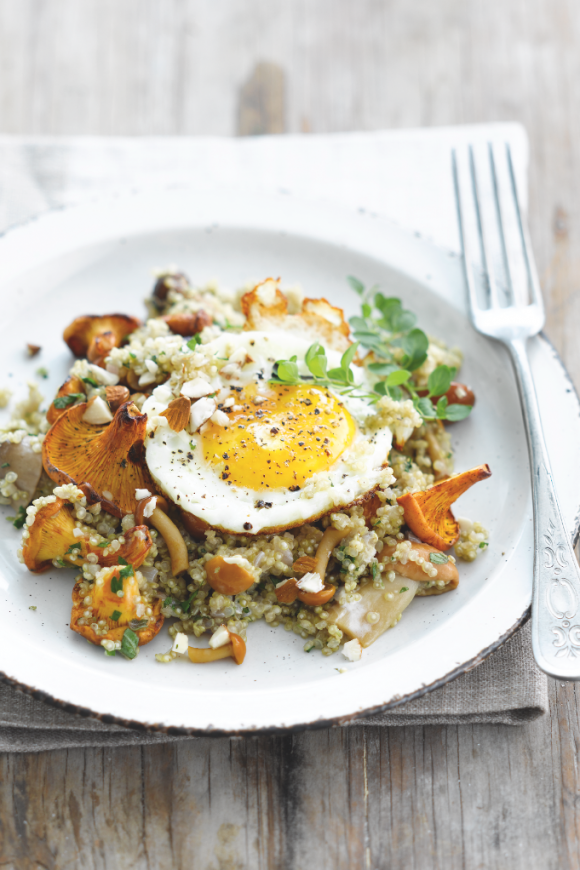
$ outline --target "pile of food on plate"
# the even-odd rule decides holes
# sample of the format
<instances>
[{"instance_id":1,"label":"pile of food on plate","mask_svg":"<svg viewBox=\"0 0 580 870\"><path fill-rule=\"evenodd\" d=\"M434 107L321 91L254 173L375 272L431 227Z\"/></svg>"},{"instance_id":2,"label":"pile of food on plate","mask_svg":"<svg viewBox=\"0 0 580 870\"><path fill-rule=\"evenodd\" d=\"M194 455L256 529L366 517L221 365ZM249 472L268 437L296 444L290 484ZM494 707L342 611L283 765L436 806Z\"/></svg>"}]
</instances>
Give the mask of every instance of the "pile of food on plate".
<instances>
[{"instance_id":1,"label":"pile of food on plate","mask_svg":"<svg viewBox=\"0 0 580 870\"><path fill-rule=\"evenodd\" d=\"M489 535L477 522L455 518L450 507L469 487L491 475L485 464L454 476L450 435L444 425L465 419L475 402L471 389L454 380L463 356L416 328L416 317L399 301L348 278L361 303L361 314L346 323L342 310L323 299L304 299L298 288L283 290L272 278L245 292L227 293L215 284L197 289L176 269L159 275L148 303L151 317L144 323L126 314L82 315L65 328L64 339L77 360L45 414L38 386L31 384L29 399L17 405L11 423L0 431L0 501L17 509L13 524L24 531L19 557L35 574L57 567L76 571L70 627L111 656L119 652L131 660L171 616L172 649L155 657L162 663L184 656L199 664L229 657L240 665L245 656L247 626L260 619L302 636L305 650L330 655L339 649L352 662L386 630L395 626L415 596L441 595L458 587L459 575L454 555L469 562L486 549ZM193 643L207 635L208 646Z\"/></svg>"}]
</instances>

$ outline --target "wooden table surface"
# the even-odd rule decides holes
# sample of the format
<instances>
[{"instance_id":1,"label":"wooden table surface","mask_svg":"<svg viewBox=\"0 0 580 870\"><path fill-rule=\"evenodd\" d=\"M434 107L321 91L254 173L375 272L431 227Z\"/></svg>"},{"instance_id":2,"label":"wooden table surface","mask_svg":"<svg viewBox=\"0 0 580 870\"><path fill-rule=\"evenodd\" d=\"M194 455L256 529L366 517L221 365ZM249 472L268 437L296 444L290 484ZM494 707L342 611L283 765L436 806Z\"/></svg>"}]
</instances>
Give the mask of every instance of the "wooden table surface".
<instances>
[{"instance_id":1,"label":"wooden table surface","mask_svg":"<svg viewBox=\"0 0 580 870\"><path fill-rule=\"evenodd\" d=\"M26 134L240 134L335 131L518 120L526 125L531 141L531 228L548 311L548 333L580 386L580 258L579 254L580 84L580 4L573 0L277 0L0 0L0 132ZM245 739L203 739L182 747L72 751L0 756L0 868L191 868L209 870L337 868L566 870L580 867L579 706L574 684L550 684L550 716L524 727L492 726L364 728Z\"/></svg>"}]
</instances>

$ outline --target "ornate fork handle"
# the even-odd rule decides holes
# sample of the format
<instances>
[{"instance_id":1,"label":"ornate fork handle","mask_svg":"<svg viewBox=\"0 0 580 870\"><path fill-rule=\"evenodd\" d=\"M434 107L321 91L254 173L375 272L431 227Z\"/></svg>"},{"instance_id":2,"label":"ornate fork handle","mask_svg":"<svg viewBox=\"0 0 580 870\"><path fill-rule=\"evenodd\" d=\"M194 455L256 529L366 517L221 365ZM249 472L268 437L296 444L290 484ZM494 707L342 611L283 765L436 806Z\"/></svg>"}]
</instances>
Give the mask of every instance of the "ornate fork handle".
<instances>
[{"instance_id":1,"label":"ornate fork handle","mask_svg":"<svg viewBox=\"0 0 580 870\"><path fill-rule=\"evenodd\" d=\"M532 614L532 639L535 658L540 668L552 677L580 681L580 569L568 534L564 525L553 482L533 380L528 359L525 340L517 339L505 342L512 357L525 418L530 457L535 538Z\"/></svg>"}]
</instances>

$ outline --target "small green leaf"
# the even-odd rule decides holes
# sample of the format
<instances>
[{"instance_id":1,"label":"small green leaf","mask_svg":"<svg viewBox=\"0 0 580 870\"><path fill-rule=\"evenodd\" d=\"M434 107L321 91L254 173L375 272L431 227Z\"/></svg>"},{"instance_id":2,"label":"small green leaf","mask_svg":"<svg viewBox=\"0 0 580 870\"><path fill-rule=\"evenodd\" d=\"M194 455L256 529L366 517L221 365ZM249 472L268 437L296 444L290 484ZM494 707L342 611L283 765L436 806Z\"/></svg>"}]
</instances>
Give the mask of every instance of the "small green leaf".
<instances>
[{"instance_id":1,"label":"small green leaf","mask_svg":"<svg viewBox=\"0 0 580 870\"><path fill-rule=\"evenodd\" d=\"M416 399L414 403L417 411L426 419L436 419L436 411L430 399L426 397Z\"/></svg>"},{"instance_id":2,"label":"small green leaf","mask_svg":"<svg viewBox=\"0 0 580 870\"><path fill-rule=\"evenodd\" d=\"M183 613L188 613L190 609L191 604L200 591L196 589L181 605L181 609Z\"/></svg>"},{"instance_id":3,"label":"small green leaf","mask_svg":"<svg viewBox=\"0 0 580 870\"><path fill-rule=\"evenodd\" d=\"M398 386L407 382L411 376L411 373L408 371L403 369L399 369L392 372L387 376L386 381L387 387Z\"/></svg>"},{"instance_id":4,"label":"small green leaf","mask_svg":"<svg viewBox=\"0 0 580 870\"><path fill-rule=\"evenodd\" d=\"M3 468L10 467L10 463L8 462L3 462L0 467Z\"/></svg>"},{"instance_id":5,"label":"small green leaf","mask_svg":"<svg viewBox=\"0 0 580 870\"><path fill-rule=\"evenodd\" d=\"M446 413L448 404L448 400L446 396L442 396L438 401L436 410L438 419L446 419Z\"/></svg>"},{"instance_id":6,"label":"small green leaf","mask_svg":"<svg viewBox=\"0 0 580 870\"><path fill-rule=\"evenodd\" d=\"M399 590L399 594L403 593L404 592L409 591L409 587L405 587L407 586L403 587Z\"/></svg>"},{"instance_id":7,"label":"small green leaf","mask_svg":"<svg viewBox=\"0 0 580 870\"><path fill-rule=\"evenodd\" d=\"M119 556L118 559L118 563L125 566L129 564L123 557Z\"/></svg>"},{"instance_id":8,"label":"small green leaf","mask_svg":"<svg viewBox=\"0 0 580 870\"><path fill-rule=\"evenodd\" d=\"M134 571L133 570L133 566L129 565L120 569L119 575L121 579L122 580L129 577L133 575Z\"/></svg>"},{"instance_id":9,"label":"small green leaf","mask_svg":"<svg viewBox=\"0 0 580 870\"><path fill-rule=\"evenodd\" d=\"M370 318L372 314L372 306L367 303L363 303L362 305L362 309L363 317L366 318Z\"/></svg>"},{"instance_id":10,"label":"small green leaf","mask_svg":"<svg viewBox=\"0 0 580 870\"><path fill-rule=\"evenodd\" d=\"M407 335L400 339L398 343L405 353L405 357L401 361L402 365L409 371L414 371L424 363L427 357L427 352L429 344L429 339L421 329L415 328L410 331Z\"/></svg>"},{"instance_id":11,"label":"small green leaf","mask_svg":"<svg viewBox=\"0 0 580 870\"><path fill-rule=\"evenodd\" d=\"M72 554L76 551L78 551L82 548L80 544L73 544L69 546L64 555L67 555Z\"/></svg>"},{"instance_id":12,"label":"small green leaf","mask_svg":"<svg viewBox=\"0 0 580 870\"><path fill-rule=\"evenodd\" d=\"M430 561L435 564L445 564L449 562L449 558L446 554L438 552L431 552L429 556Z\"/></svg>"},{"instance_id":13,"label":"small green leaf","mask_svg":"<svg viewBox=\"0 0 580 870\"><path fill-rule=\"evenodd\" d=\"M59 409L63 409L73 404L78 400L85 400L86 398L85 394L75 393L70 394L61 396L57 396L54 400L53 404L55 408Z\"/></svg>"},{"instance_id":14,"label":"small green leaf","mask_svg":"<svg viewBox=\"0 0 580 870\"><path fill-rule=\"evenodd\" d=\"M472 406L456 404L452 404L447 407L446 414L446 419L452 422L456 422L465 419L472 412Z\"/></svg>"},{"instance_id":15,"label":"small green leaf","mask_svg":"<svg viewBox=\"0 0 580 870\"><path fill-rule=\"evenodd\" d=\"M358 294L362 296L364 294L365 288L364 284L360 280L353 276L347 276L347 281L350 285L353 290Z\"/></svg>"},{"instance_id":16,"label":"small green leaf","mask_svg":"<svg viewBox=\"0 0 580 870\"><path fill-rule=\"evenodd\" d=\"M305 357L305 361L308 368L315 377L323 379L326 378L327 361L325 351L323 347L319 343L315 343L308 348Z\"/></svg>"},{"instance_id":17,"label":"small green leaf","mask_svg":"<svg viewBox=\"0 0 580 870\"><path fill-rule=\"evenodd\" d=\"M341 358L341 368L345 371L349 369L353 361L358 349L358 342L354 342L345 352Z\"/></svg>"},{"instance_id":18,"label":"small green leaf","mask_svg":"<svg viewBox=\"0 0 580 870\"><path fill-rule=\"evenodd\" d=\"M488 542L480 542L479 547L480 549L484 549L489 546Z\"/></svg>"},{"instance_id":19,"label":"small green leaf","mask_svg":"<svg viewBox=\"0 0 580 870\"><path fill-rule=\"evenodd\" d=\"M379 571L377 562L373 562L371 566L371 570L373 579L374 580L377 578Z\"/></svg>"},{"instance_id":20,"label":"small green leaf","mask_svg":"<svg viewBox=\"0 0 580 870\"><path fill-rule=\"evenodd\" d=\"M98 548L102 548L103 549L107 547L111 542L107 540L100 542L97 545Z\"/></svg>"},{"instance_id":21,"label":"small green leaf","mask_svg":"<svg viewBox=\"0 0 580 870\"><path fill-rule=\"evenodd\" d=\"M115 656L116 654L116 650L105 650L105 655L111 657Z\"/></svg>"},{"instance_id":22,"label":"small green leaf","mask_svg":"<svg viewBox=\"0 0 580 870\"><path fill-rule=\"evenodd\" d=\"M165 598L162 605L164 607L173 606L173 599L170 597Z\"/></svg>"},{"instance_id":23,"label":"small green leaf","mask_svg":"<svg viewBox=\"0 0 580 870\"><path fill-rule=\"evenodd\" d=\"M199 334L195 334L186 344L191 351L195 350L197 346L201 344L201 338Z\"/></svg>"},{"instance_id":24,"label":"small green leaf","mask_svg":"<svg viewBox=\"0 0 580 870\"><path fill-rule=\"evenodd\" d=\"M111 580L111 593L115 594L123 590L123 576L114 576Z\"/></svg>"},{"instance_id":25,"label":"small green leaf","mask_svg":"<svg viewBox=\"0 0 580 870\"><path fill-rule=\"evenodd\" d=\"M284 383L293 384L300 383L298 367L295 362L282 360L277 362L277 367L276 374L278 379Z\"/></svg>"},{"instance_id":26,"label":"small green leaf","mask_svg":"<svg viewBox=\"0 0 580 870\"><path fill-rule=\"evenodd\" d=\"M118 621L121 616L121 612L117 610L116 610L111 614L110 619L113 621Z\"/></svg>"},{"instance_id":27,"label":"small green leaf","mask_svg":"<svg viewBox=\"0 0 580 870\"><path fill-rule=\"evenodd\" d=\"M127 628L124 633L122 639L120 652L128 659L134 659L137 654L139 638L130 628Z\"/></svg>"},{"instance_id":28,"label":"small green leaf","mask_svg":"<svg viewBox=\"0 0 580 870\"><path fill-rule=\"evenodd\" d=\"M97 388L100 386L96 380L94 378L90 377L83 377L82 380L85 384L86 383L95 388Z\"/></svg>"},{"instance_id":29,"label":"small green leaf","mask_svg":"<svg viewBox=\"0 0 580 870\"><path fill-rule=\"evenodd\" d=\"M36 374L46 380L49 376L49 371L44 367L40 367L36 370Z\"/></svg>"},{"instance_id":30,"label":"small green leaf","mask_svg":"<svg viewBox=\"0 0 580 870\"><path fill-rule=\"evenodd\" d=\"M368 366L369 371L371 371L375 374L381 376L387 376L393 372L398 370L400 368L398 366L392 363L370 363Z\"/></svg>"},{"instance_id":31,"label":"small green leaf","mask_svg":"<svg viewBox=\"0 0 580 870\"><path fill-rule=\"evenodd\" d=\"M439 365L430 373L428 380L429 396L442 396L447 393L451 385L453 371L446 365Z\"/></svg>"}]
</instances>

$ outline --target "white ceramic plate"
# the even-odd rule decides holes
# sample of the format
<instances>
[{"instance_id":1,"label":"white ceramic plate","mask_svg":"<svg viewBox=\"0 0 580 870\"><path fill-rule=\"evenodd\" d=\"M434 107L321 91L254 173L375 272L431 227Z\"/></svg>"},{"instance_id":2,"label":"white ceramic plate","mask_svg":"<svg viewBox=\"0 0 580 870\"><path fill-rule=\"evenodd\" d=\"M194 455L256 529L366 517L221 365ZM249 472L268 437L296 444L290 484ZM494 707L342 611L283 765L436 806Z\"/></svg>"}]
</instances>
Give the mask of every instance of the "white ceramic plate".
<instances>
[{"instance_id":1,"label":"white ceramic plate","mask_svg":"<svg viewBox=\"0 0 580 870\"><path fill-rule=\"evenodd\" d=\"M63 380L72 360L60 337L67 322L78 314L117 311L143 315L142 300L150 291L153 267L176 263L197 283L216 277L227 287L280 274L286 284L301 282L308 296L323 296L354 314L358 300L344 279L349 273L376 284L417 312L423 329L465 349L466 362L460 377L474 387L478 402L472 417L452 428L458 471L488 461L494 476L464 495L457 512L479 520L492 531L489 550L472 565L460 564L461 581L457 591L439 597L415 599L398 626L365 651L361 663L348 664L340 653L329 658L302 652L304 640L261 623L249 627L247 660L241 668L222 661L206 668L179 661L166 667L155 662L154 654L170 647L165 629L131 664L120 657L108 658L68 629L73 572L56 571L37 576L28 573L15 558L20 534L3 522L0 549L0 669L6 678L66 707L122 723L189 732L237 732L307 726L345 720L430 690L480 660L520 623L531 601L532 533L527 450L514 378L504 349L474 332L463 313L463 279L459 260L377 217L281 195L242 197L221 189L137 194L49 214L0 238L0 289L4 314L0 328L0 379L19 395L40 364L50 369L50 379L40 384L48 399ZM532 361L563 510L571 535L577 530L580 454L579 402L551 346L541 337L531 344ZM26 341L43 345L42 355L30 361L25 352Z\"/></svg>"}]
</instances>

